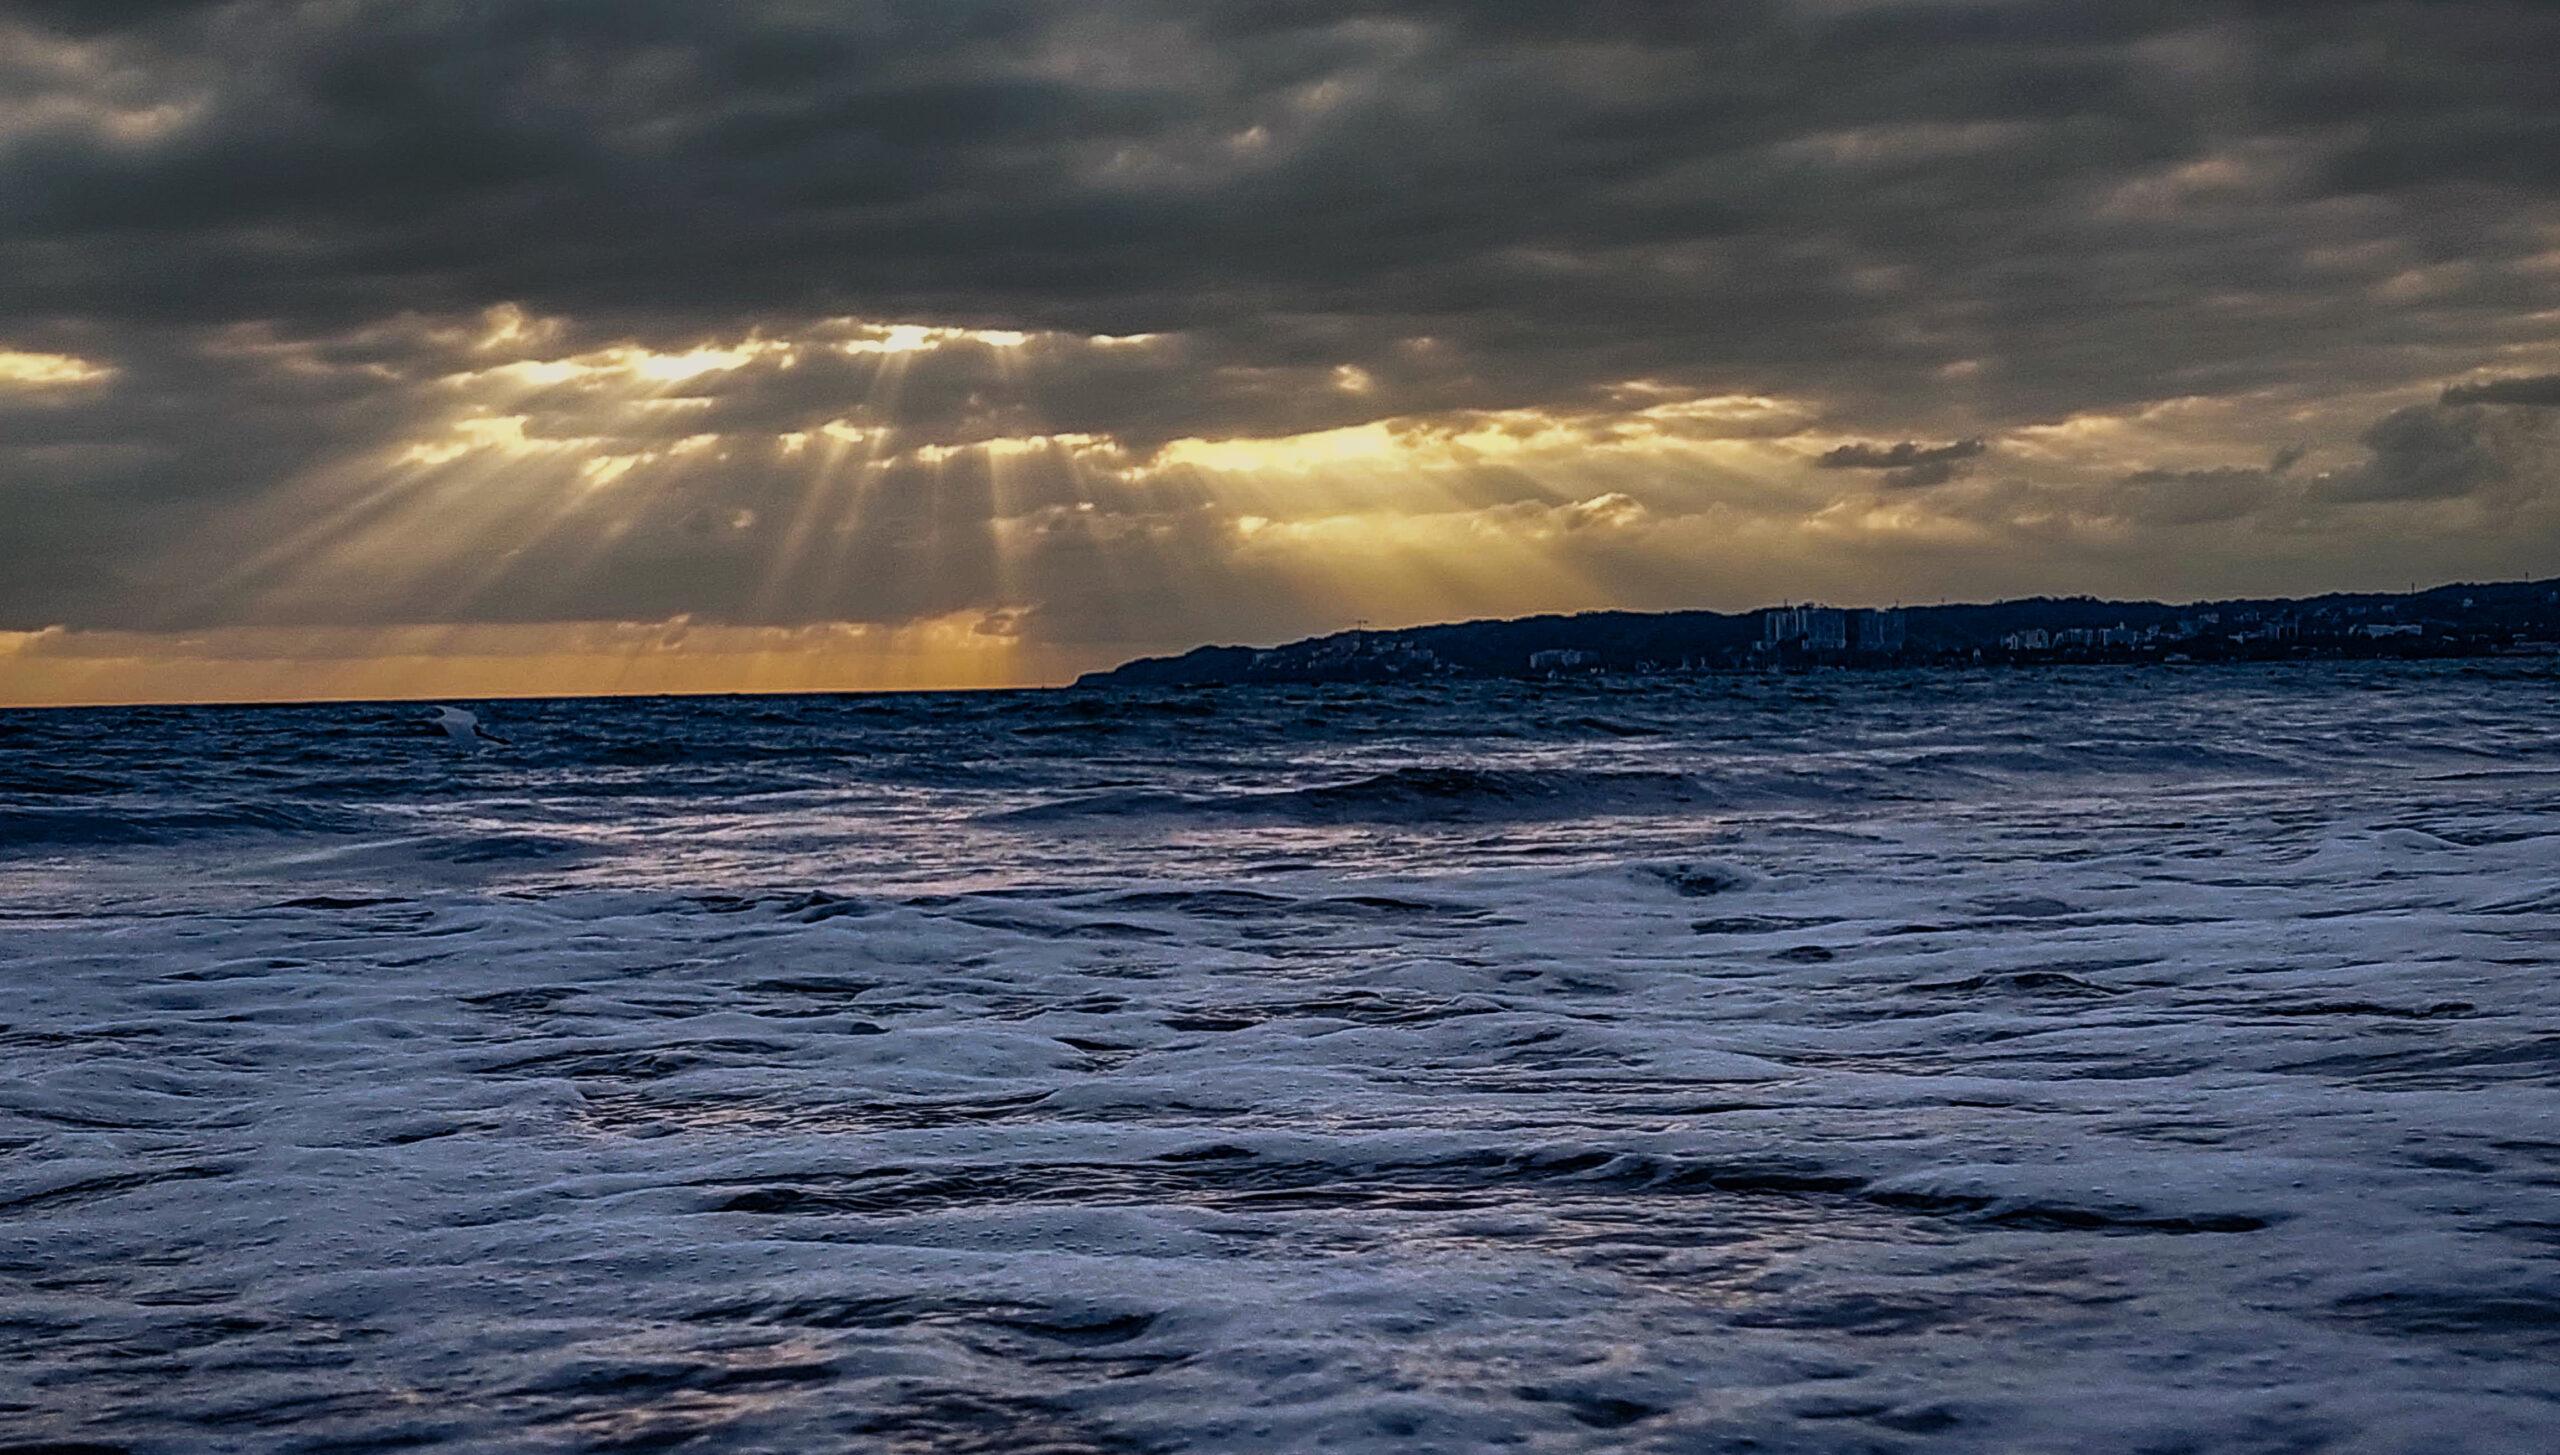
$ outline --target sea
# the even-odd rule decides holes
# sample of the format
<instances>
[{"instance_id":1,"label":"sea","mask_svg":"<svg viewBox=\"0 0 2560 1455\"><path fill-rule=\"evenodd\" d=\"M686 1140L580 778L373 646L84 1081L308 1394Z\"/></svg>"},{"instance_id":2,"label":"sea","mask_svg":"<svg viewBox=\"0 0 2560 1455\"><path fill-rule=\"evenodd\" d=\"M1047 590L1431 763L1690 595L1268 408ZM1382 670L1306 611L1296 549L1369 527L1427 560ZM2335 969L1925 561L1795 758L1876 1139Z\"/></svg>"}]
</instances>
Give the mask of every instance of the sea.
<instances>
[{"instance_id":1,"label":"sea","mask_svg":"<svg viewBox=\"0 0 2560 1455\"><path fill-rule=\"evenodd\" d=\"M2547 1452L2560 1447L2560 672L2547 659L923 695L467 703L498 742L457 742L418 703L0 713L0 1449L71 1451L1589 1451Z\"/></svg>"}]
</instances>

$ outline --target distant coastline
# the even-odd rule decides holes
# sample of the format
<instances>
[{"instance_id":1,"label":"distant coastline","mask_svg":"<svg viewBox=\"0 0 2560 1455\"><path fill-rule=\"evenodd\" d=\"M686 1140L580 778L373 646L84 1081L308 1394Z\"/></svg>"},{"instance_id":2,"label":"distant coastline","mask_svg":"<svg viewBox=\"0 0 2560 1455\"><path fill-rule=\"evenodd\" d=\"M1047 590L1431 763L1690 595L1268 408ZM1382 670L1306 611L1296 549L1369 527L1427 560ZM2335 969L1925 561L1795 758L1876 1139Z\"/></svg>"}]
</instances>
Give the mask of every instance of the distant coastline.
<instances>
[{"instance_id":1,"label":"distant coastline","mask_svg":"<svg viewBox=\"0 0 2560 1455\"><path fill-rule=\"evenodd\" d=\"M1480 677L1544 677L1594 673L1664 674L1764 670L2141 662L2174 663L2335 658L2439 658L2560 653L2560 577L2529 581L2454 584L2405 593L2350 593L2189 603L2038 597L1989 603L1876 609L1794 604L1741 613L1608 611L1331 633L1274 647L1208 646L1175 656L1144 658L1077 678L1077 687L1400 681Z\"/></svg>"}]
</instances>

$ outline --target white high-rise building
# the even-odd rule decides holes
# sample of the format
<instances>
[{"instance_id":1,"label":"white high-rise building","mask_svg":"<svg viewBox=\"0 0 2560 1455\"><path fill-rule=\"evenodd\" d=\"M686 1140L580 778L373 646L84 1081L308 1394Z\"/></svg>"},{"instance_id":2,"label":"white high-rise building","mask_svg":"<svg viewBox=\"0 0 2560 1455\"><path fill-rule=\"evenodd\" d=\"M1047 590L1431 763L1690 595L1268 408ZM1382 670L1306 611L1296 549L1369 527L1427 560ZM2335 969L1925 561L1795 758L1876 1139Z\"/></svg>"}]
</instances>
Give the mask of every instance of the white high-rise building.
<instances>
[{"instance_id":1,"label":"white high-rise building","mask_svg":"<svg viewBox=\"0 0 2560 1455\"><path fill-rule=\"evenodd\" d=\"M1845 651L1849 644L1849 613L1843 609L1814 605L1772 609L1764 614L1764 644L1772 646L1797 645L1812 651Z\"/></svg>"}]
</instances>

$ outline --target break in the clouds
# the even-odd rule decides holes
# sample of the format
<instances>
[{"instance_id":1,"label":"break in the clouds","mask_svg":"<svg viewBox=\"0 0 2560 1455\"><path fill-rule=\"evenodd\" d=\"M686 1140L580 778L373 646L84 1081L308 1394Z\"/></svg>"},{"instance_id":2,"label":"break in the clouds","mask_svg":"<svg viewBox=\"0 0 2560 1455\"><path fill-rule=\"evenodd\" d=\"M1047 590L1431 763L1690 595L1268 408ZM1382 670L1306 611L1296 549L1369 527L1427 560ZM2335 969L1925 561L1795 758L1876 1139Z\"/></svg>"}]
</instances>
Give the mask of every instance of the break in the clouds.
<instances>
[{"instance_id":1,"label":"break in the clouds","mask_svg":"<svg viewBox=\"0 0 2560 1455\"><path fill-rule=\"evenodd\" d=\"M2085 590L2177 595L2547 572L2560 564L2560 11L2535 2L1791 0L1576 5L1308 0L873 0L869 3L0 0L0 697L294 690L1035 680L1135 650L1466 613Z\"/></svg>"}]
</instances>

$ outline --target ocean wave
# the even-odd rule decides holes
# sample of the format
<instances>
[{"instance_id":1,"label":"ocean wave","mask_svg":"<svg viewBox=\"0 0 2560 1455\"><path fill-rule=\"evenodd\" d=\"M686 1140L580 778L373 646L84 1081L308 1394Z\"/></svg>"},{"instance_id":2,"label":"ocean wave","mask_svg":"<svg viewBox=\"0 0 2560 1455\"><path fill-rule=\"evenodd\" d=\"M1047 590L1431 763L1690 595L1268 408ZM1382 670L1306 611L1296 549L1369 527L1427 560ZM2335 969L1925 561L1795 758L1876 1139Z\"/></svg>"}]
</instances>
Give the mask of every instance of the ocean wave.
<instances>
[{"instance_id":1,"label":"ocean wave","mask_svg":"<svg viewBox=\"0 0 2560 1455\"><path fill-rule=\"evenodd\" d=\"M2328 695L2311 672L1719 689L1229 693L1161 731L1014 739L1047 708L1024 700L511 706L508 750L380 743L385 709L327 740L324 713L43 720L11 759L122 786L0 801L46 833L189 836L183 849L0 858L0 960L15 971L0 1028L0 1242L50 1255L0 1295L0 1325L29 1332L0 1402L0 1444L157 1450L591 1447L1182 1450L2043 1449L2062 1431L2081 1449L2547 1449L2551 1402L2529 1372L2554 1349L2551 1084L2560 1067L2554 783L2547 692L2436 674L2405 701ZM833 752L790 797L729 792L803 725ZM681 767L604 764L587 749L619 738L692 744ZM2496 777L2438 772L2446 722L2499 754ZM1588 714L1667 730L1622 743Z\"/></svg>"},{"instance_id":2,"label":"ocean wave","mask_svg":"<svg viewBox=\"0 0 2560 1455\"><path fill-rule=\"evenodd\" d=\"M1404 766L1345 781L1231 793L1181 793L1152 790L1111 790L1002 812L995 817L1014 823L1145 818L1254 820L1313 824L1396 823L1675 813L1709 806L1712 797L1698 781L1686 774L1648 770L1475 768L1454 766Z\"/></svg>"},{"instance_id":3,"label":"ocean wave","mask_svg":"<svg viewBox=\"0 0 2560 1455\"><path fill-rule=\"evenodd\" d=\"M16 797L90 797L120 792L130 787L130 782L41 764L0 761L0 799Z\"/></svg>"},{"instance_id":4,"label":"ocean wave","mask_svg":"<svg viewBox=\"0 0 2560 1455\"><path fill-rule=\"evenodd\" d=\"M351 833L365 828L368 819L359 811L331 805L294 802L240 801L206 805L162 808L66 806L0 806L0 850L179 844L198 839L237 834L277 835Z\"/></svg>"}]
</instances>

